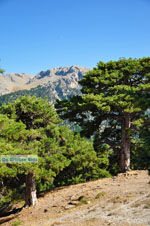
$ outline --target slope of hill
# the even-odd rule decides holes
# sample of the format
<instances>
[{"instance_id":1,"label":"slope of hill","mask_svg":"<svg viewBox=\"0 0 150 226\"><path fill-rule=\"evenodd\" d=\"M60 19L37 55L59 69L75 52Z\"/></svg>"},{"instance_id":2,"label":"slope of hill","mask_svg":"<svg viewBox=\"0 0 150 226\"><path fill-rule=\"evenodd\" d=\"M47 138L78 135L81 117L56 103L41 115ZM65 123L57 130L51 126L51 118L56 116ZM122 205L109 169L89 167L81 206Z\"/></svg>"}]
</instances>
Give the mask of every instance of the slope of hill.
<instances>
[{"instance_id":1,"label":"slope of hill","mask_svg":"<svg viewBox=\"0 0 150 226\"><path fill-rule=\"evenodd\" d=\"M25 79L21 81L22 80L13 79L19 75L17 74L13 74L9 76L3 75L0 76L1 80L0 92L2 96L0 96L0 105L4 102L11 102L20 96L29 94L30 95L45 98L43 97L47 96L49 101L50 101L53 105L56 99L61 99L68 98L73 95L76 95L80 93L80 86L78 82L89 69L87 68L82 67L78 66L71 66L69 67L61 67L59 68L49 69L45 71L41 71L38 75L34 76L28 76L28 74L25 81ZM7 87L7 77L10 77L10 81ZM20 90L16 92L11 92L16 90L14 90L14 88L15 86L17 91L18 90L20 86ZM4 85L5 89L2 89ZM25 73L24 76L25 78Z\"/></svg>"},{"instance_id":2,"label":"slope of hill","mask_svg":"<svg viewBox=\"0 0 150 226\"><path fill-rule=\"evenodd\" d=\"M23 89L23 88L28 81L33 78L33 75L30 75L22 73L18 73L14 74L4 74L0 75L0 95L6 94L12 92L22 89Z\"/></svg>"},{"instance_id":3,"label":"slope of hill","mask_svg":"<svg viewBox=\"0 0 150 226\"><path fill-rule=\"evenodd\" d=\"M131 171L127 173L121 174L113 178L107 178L80 184L57 188L49 192L41 194L37 204L33 207L25 208L17 214L6 217L0 218L0 223L5 226L13 225L34 226L54 226L58 225L65 226L104 226L108 225L125 226L146 226L150 225L150 178L148 175L147 171ZM17 224L18 221L22 224Z\"/></svg>"}]
</instances>

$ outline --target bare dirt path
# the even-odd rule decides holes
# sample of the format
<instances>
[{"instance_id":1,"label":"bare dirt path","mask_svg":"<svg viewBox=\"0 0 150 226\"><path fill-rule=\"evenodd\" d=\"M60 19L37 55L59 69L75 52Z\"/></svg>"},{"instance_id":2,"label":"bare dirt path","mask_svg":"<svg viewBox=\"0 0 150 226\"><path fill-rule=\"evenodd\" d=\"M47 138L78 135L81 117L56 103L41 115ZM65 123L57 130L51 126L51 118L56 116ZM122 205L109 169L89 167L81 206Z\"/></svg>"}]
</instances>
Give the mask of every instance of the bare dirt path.
<instances>
[{"instance_id":1,"label":"bare dirt path","mask_svg":"<svg viewBox=\"0 0 150 226\"><path fill-rule=\"evenodd\" d=\"M12 225L17 222L24 226L55 226L59 225L66 226L101 226L105 225L128 226L145 226L150 225L150 176L148 176L147 171L130 171L129 173L121 174L114 178L108 178L90 182L56 189L44 195L44 197L39 198L35 207L25 208L17 215L12 215L8 217L0 218L1 224L5 226ZM9 222L3 222L7 220Z\"/></svg>"}]
</instances>

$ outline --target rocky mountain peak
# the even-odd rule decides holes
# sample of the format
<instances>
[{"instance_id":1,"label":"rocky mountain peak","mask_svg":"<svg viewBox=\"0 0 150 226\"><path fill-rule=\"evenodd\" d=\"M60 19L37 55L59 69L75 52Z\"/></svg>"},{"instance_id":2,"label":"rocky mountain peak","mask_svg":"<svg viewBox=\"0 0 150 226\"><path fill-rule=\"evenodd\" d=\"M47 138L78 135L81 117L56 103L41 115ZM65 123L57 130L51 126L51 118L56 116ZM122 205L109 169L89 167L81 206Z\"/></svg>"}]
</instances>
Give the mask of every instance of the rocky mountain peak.
<instances>
[{"instance_id":1,"label":"rocky mountain peak","mask_svg":"<svg viewBox=\"0 0 150 226\"><path fill-rule=\"evenodd\" d=\"M69 74L76 73L80 73L78 74L82 73L83 75L84 71L86 73L88 69L80 66L74 65L75 66L61 67L56 68L45 70L44 72L44 70L38 73L35 77L35 78L40 79L41 79L45 77L61 76L67 76Z\"/></svg>"},{"instance_id":2,"label":"rocky mountain peak","mask_svg":"<svg viewBox=\"0 0 150 226\"><path fill-rule=\"evenodd\" d=\"M89 72L89 69L84 67L78 66L74 65L76 66L61 67L50 69L49 69L42 71L28 81L27 84L33 87L36 87L38 85L43 85L50 82L51 83L53 83L55 81L62 80L64 78L68 80L73 79L71 80L77 81L81 79L82 79L84 73L85 74L88 70Z\"/></svg>"}]
</instances>

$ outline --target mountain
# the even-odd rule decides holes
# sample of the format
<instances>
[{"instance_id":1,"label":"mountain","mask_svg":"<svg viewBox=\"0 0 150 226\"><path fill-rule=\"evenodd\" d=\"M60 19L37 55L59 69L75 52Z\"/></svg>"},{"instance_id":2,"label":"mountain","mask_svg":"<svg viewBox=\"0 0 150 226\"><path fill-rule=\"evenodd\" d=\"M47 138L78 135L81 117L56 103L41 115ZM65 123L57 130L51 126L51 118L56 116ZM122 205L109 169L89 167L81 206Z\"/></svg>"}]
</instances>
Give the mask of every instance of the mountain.
<instances>
[{"instance_id":1,"label":"mountain","mask_svg":"<svg viewBox=\"0 0 150 226\"><path fill-rule=\"evenodd\" d=\"M31 75L30 75L22 73L17 73L13 74L4 74L0 75L0 95L6 94L12 92L19 90L24 88L25 84L31 79L35 76Z\"/></svg>"},{"instance_id":2,"label":"mountain","mask_svg":"<svg viewBox=\"0 0 150 226\"><path fill-rule=\"evenodd\" d=\"M0 75L0 105L5 102L10 102L14 101L17 97L29 94L29 95L33 96L34 95L38 97L42 97L43 98L47 96L49 101L53 104L54 104L55 100L58 99L63 99L68 98L74 95L80 94L80 86L78 83L79 80L83 78L83 76L89 69L84 67L78 66L74 65L76 66L63 67L55 68L42 71L35 76L21 73L15 74L8 74Z\"/></svg>"}]
</instances>

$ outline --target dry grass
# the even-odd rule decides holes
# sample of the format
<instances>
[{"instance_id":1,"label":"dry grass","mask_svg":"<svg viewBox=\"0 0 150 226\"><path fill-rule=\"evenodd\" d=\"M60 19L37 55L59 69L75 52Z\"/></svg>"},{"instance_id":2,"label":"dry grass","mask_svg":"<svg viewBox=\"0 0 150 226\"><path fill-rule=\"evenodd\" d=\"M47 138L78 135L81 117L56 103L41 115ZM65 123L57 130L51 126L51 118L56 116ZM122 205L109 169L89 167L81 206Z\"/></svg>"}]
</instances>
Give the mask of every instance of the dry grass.
<instances>
[{"instance_id":1,"label":"dry grass","mask_svg":"<svg viewBox=\"0 0 150 226\"><path fill-rule=\"evenodd\" d=\"M150 207L150 199L145 199L147 200L139 200L135 202L135 203L130 206L133 207L137 207L135 208L142 206L143 204L145 209L149 209Z\"/></svg>"},{"instance_id":2,"label":"dry grass","mask_svg":"<svg viewBox=\"0 0 150 226\"><path fill-rule=\"evenodd\" d=\"M115 203L113 204L118 203L125 203L129 200L128 199L120 195L115 197L111 199L110 198L110 202Z\"/></svg>"},{"instance_id":3,"label":"dry grass","mask_svg":"<svg viewBox=\"0 0 150 226\"><path fill-rule=\"evenodd\" d=\"M135 195L133 193L129 192L128 193L121 195L117 195L119 196L114 197L108 201L111 202L115 204L116 203L125 203L123 204L128 203L134 199Z\"/></svg>"},{"instance_id":4,"label":"dry grass","mask_svg":"<svg viewBox=\"0 0 150 226\"><path fill-rule=\"evenodd\" d=\"M144 208L145 209L150 209L150 199L147 200L146 199L144 205L145 203Z\"/></svg>"}]
</instances>

